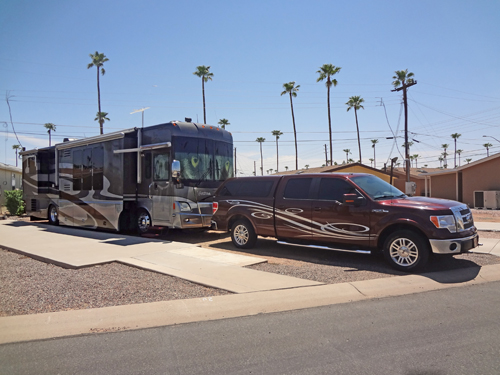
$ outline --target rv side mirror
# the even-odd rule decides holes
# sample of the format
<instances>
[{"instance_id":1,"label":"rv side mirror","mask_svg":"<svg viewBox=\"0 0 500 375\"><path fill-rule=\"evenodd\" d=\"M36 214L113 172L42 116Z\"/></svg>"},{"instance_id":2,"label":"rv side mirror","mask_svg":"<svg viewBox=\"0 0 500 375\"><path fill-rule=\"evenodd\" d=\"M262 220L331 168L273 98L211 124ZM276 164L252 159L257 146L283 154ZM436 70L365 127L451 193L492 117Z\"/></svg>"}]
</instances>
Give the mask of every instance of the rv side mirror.
<instances>
[{"instance_id":1,"label":"rv side mirror","mask_svg":"<svg viewBox=\"0 0 500 375\"><path fill-rule=\"evenodd\" d=\"M172 177L176 179L179 178L180 178L181 170L180 161L176 160L173 160L172 163Z\"/></svg>"},{"instance_id":2,"label":"rv side mirror","mask_svg":"<svg viewBox=\"0 0 500 375\"><path fill-rule=\"evenodd\" d=\"M352 193L350 194L344 194L343 197L343 204L349 206L359 206L363 205L365 201L364 197L357 194Z\"/></svg>"}]
</instances>

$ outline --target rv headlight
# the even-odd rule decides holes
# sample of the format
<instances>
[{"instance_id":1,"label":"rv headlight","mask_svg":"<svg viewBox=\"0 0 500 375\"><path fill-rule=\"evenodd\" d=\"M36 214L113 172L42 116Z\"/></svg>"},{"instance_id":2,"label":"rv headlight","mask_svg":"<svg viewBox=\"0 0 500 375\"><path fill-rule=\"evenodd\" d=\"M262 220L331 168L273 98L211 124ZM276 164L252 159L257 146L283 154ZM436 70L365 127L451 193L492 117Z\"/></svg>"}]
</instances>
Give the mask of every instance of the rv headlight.
<instances>
[{"instance_id":1,"label":"rv headlight","mask_svg":"<svg viewBox=\"0 0 500 375\"><path fill-rule=\"evenodd\" d=\"M451 233L455 233L457 229L456 228L456 223L454 215L444 215L442 216L430 216L430 220L436 227L437 228L444 228L448 229Z\"/></svg>"},{"instance_id":2,"label":"rv headlight","mask_svg":"<svg viewBox=\"0 0 500 375\"><path fill-rule=\"evenodd\" d=\"M181 212L191 212L191 208L189 204L186 202L179 202L178 204Z\"/></svg>"}]
</instances>

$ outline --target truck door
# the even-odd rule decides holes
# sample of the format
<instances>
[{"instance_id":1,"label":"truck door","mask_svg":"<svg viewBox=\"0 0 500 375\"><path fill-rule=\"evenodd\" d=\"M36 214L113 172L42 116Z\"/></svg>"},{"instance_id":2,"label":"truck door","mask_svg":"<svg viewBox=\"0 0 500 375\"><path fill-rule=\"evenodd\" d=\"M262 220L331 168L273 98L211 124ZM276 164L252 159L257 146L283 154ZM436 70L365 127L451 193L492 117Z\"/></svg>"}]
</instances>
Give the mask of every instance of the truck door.
<instances>
[{"instance_id":1,"label":"truck door","mask_svg":"<svg viewBox=\"0 0 500 375\"><path fill-rule=\"evenodd\" d=\"M276 193L275 214L276 237L280 239L308 240L312 240L311 229L311 203L310 195L313 178L309 177L284 177Z\"/></svg>"},{"instance_id":2,"label":"truck door","mask_svg":"<svg viewBox=\"0 0 500 375\"><path fill-rule=\"evenodd\" d=\"M369 207L371 202L366 198L360 206L348 206L342 204L344 194L351 193L361 195L353 185L343 178L331 176L320 178L317 190L314 194L315 198L312 202L312 235L314 240L331 244L333 247L334 244L358 246L362 248L370 245L370 211Z\"/></svg>"},{"instance_id":3,"label":"truck door","mask_svg":"<svg viewBox=\"0 0 500 375\"><path fill-rule=\"evenodd\" d=\"M174 202L173 197L169 196L170 178L170 158L169 151L153 152L153 181L149 186L149 195L152 201L152 213L153 225L166 225L172 221L172 206Z\"/></svg>"}]
</instances>

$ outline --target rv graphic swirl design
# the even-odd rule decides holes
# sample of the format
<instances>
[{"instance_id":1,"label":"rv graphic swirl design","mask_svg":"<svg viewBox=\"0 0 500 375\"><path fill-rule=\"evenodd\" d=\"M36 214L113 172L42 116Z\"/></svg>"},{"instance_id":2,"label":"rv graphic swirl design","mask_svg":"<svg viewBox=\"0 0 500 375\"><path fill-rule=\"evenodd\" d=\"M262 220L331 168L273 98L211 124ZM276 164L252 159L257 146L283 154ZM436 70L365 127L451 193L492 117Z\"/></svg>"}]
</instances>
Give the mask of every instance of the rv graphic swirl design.
<instances>
[{"instance_id":1,"label":"rv graphic swirl design","mask_svg":"<svg viewBox=\"0 0 500 375\"><path fill-rule=\"evenodd\" d=\"M256 218L265 220L273 218L273 210L275 217L287 223L287 226L305 234L303 236L310 235L311 231L314 236L328 238L333 238L347 240L364 240L368 241L373 237L369 234L370 228L363 225L352 223L321 223L299 216L304 211L299 208L289 208L285 210L274 210L272 206L266 205L256 202L244 200L226 200L231 206L228 211L228 214L234 207L247 207L252 211L251 215ZM344 229L346 227L350 228L350 230Z\"/></svg>"}]
</instances>

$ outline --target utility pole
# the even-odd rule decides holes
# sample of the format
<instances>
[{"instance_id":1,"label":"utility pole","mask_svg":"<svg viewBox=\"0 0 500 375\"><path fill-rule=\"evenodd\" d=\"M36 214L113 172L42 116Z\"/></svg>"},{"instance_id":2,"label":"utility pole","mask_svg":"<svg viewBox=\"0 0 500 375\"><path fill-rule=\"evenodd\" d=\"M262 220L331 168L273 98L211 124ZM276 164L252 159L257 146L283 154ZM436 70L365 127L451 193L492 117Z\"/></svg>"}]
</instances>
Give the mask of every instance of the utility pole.
<instances>
[{"instance_id":1,"label":"utility pole","mask_svg":"<svg viewBox=\"0 0 500 375\"><path fill-rule=\"evenodd\" d=\"M324 145L325 151L325 166L328 166L328 162L327 151L327 146L326 144Z\"/></svg>"},{"instance_id":2,"label":"utility pole","mask_svg":"<svg viewBox=\"0 0 500 375\"><path fill-rule=\"evenodd\" d=\"M406 182L410 182L410 159L409 155L408 132L408 119L407 96L407 88L408 88L418 83L413 79L410 84L406 84L406 80L402 82L402 86L396 89L392 90L392 92L403 91L404 112L405 116L405 155L406 177Z\"/></svg>"},{"instance_id":3,"label":"utility pole","mask_svg":"<svg viewBox=\"0 0 500 375\"><path fill-rule=\"evenodd\" d=\"M236 150L237 150L235 146L234 151L234 177L237 177L237 171L236 156Z\"/></svg>"}]
</instances>

